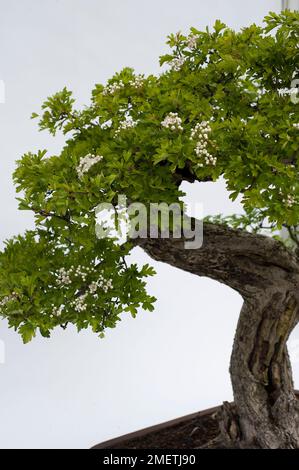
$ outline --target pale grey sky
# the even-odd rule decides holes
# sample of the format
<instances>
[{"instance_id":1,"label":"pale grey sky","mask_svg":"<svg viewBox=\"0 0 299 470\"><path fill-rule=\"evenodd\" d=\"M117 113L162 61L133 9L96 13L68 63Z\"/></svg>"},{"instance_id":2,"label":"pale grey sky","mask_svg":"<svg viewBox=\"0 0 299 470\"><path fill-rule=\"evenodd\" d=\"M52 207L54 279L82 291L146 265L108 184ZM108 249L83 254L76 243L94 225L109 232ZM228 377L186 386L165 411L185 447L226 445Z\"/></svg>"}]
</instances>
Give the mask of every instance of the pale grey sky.
<instances>
[{"instance_id":1,"label":"pale grey sky","mask_svg":"<svg viewBox=\"0 0 299 470\"><path fill-rule=\"evenodd\" d=\"M168 266L152 262L159 274L149 282L149 290L159 299L154 313L141 312L137 319L125 318L118 328L109 332L103 341L90 332L78 334L72 328L55 332L49 340L38 338L25 347L17 335L1 321L0 338L5 343L6 361L0 367L0 448L87 448L99 442L118 435L215 405L232 398L228 367L234 333L242 299L230 289L208 279L201 279ZM155 73L159 71L158 58L165 50L165 38L170 32L187 31L191 25L201 28L219 18L236 28L254 21L258 23L269 10L280 10L280 0L252 0L248 3L237 0L162 0L143 1L139 0L24 0L0 0L0 77L6 84L6 104L0 104L1 153L0 194L1 218L0 241L29 227L32 222L31 215L18 212L11 177L15 162L25 151L46 148L54 152L62 146L62 140L37 132L36 125L29 117L46 97L66 86L73 90L79 104L88 103L92 86L97 82L102 82L124 66L132 66L140 73ZM231 212L241 210L237 203L232 206L222 184L186 185L189 200L199 200L204 203L205 213ZM139 249L132 256L137 262L150 261ZM295 379L299 384L299 367L295 364Z\"/></svg>"}]
</instances>

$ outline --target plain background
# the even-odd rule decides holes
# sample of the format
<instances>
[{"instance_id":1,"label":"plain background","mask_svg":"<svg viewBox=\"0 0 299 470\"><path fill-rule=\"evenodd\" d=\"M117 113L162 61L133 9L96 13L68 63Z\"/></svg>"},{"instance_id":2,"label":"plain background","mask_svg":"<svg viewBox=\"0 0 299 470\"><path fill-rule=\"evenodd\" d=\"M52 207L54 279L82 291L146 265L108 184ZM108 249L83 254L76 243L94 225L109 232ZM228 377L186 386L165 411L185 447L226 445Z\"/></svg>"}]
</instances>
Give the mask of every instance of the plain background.
<instances>
[{"instance_id":1,"label":"plain background","mask_svg":"<svg viewBox=\"0 0 299 470\"><path fill-rule=\"evenodd\" d=\"M6 355L4 364L0 365L0 448L87 448L99 442L118 435L215 405L232 398L228 367L233 338L241 302L240 296L228 288L209 279L198 278L165 265L152 262L159 274L149 282L149 291L159 299L154 313L141 312L136 320L125 316L117 329L109 331L105 339L100 341L91 331L77 334L75 329L56 331L49 340L38 338L25 347L17 335L1 321L0 338L4 342ZM0 240L21 232L33 224L30 214L18 212L11 176L16 161L25 151L46 148L51 152L58 152L63 142L60 136L54 139L45 133L38 133L35 122L28 119L33 111L38 111L41 103L46 97L66 86L73 90L79 106L89 102L91 90L95 83L104 83L116 71L125 66L133 66L138 73L159 73L158 57L166 51L165 40L168 33L188 30L191 25L202 28L220 18L233 28L261 21L268 10L280 10L280 0L252 0L248 3L237 0L150 0L42 0L0 0L0 79L4 80L6 88L6 103L0 105L0 195L1 215ZM203 201L205 214L239 212L241 208L238 203L231 205L222 183L185 185L189 201ZM140 263L152 261L136 248L132 258ZM295 360L299 334L297 330L293 333L292 356ZM295 380L299 384L299 367L293 359Z\"/></svg>"}]
</instances>

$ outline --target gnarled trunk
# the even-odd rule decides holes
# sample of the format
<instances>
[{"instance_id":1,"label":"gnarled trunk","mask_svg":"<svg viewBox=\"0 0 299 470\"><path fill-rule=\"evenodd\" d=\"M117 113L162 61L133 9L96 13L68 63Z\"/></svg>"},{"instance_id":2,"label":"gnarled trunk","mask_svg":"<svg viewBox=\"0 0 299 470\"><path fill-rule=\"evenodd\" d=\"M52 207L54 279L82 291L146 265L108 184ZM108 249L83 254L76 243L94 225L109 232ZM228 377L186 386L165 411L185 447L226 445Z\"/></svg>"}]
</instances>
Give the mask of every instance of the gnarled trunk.
<instances>
[{"instance_id":1,"label":"gnarled trunk","mask_svg":"<svg viewBox=\"0 0 299 470\"><path fill-rule=\"evenodd\" d=\"M299 312L298 304L299 264L298 258L280 243L270 238L227 228L219 225L205 224L203 247L195 250L186 250L184 244L185 239L138 239L137 243L153 258L198 275L213 278L235 289L242 295L244 302L239 319L233 348L230 369L234 395L234 404L224 403L220 417L221 445L238 448L299 448L299 407L294 393L291 369L286 346L289 335L297 323Z\"/></svg>"},{"instance_id":2,"label":"gnarled trunk","mask_svg":"<svg viewBox=\"0 0 299 470\"><path fill-rule=\"evenodd\" d=\"M221 428L226 445L243 448L299 448L299 413L298 402L294 393L291 369L286 346L287 339L297 320L297 301L291 293L277 290L263 293L253 300L245 301L240 316L237 328L231 361L230 370L235 402L232 406L225 404L222 411Z\"/></svg>"}]
</instances>

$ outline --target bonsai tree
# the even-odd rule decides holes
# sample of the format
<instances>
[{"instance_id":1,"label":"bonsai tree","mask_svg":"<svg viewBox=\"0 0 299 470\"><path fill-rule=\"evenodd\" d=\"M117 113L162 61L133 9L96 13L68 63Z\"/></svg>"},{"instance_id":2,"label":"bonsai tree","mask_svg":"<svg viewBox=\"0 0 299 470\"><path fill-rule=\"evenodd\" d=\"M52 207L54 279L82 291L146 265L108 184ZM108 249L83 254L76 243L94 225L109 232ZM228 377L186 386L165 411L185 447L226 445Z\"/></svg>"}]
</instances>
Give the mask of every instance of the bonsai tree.
<instances>
[{"instance_id":1,"label":"bonsai tree","mask_svg":"<svg viewBox=\"0 0 299 470\"><path fill-rule=\"evenodd\" d=\"M187 36L180 33L168 36L170 52L159 60L167 68L158 76L136 75L132 69L126 68L112 77L105 86L98 83L93 91L91 105L81 110L75 110L72 95L66 88L46 100L39 118L39 126L54 135L58 130L69 136L60 155L48 156L46 150L26 154L18 161L14 176L21 210L31 210L35 215L35 229L9 240L0 255L0 282L1 316L28 342L39 332L46 338L57 325L65 329L70 322L80 329L91 327L96 334L103 336L105 329L115 327L124 311L136 316L137 308L152 310L155 299L147 293L144 278L155 273L150 266L126 265L126 255L137 245L152 258L183 270L221 282L238 292L244 300L237 327L230 367L235 404L224 403L219 418L221 434L211 446L243 448L299 448L299 416L286 344L290 333L297 324L299 311L299 231L299 187L298 183L299 111L296 95L288 92L299 68L299 14L286 12L267 15L263 27L252 25L236 33L217 20L212 30L199 31L193 27ZM202 247L185 248L188 235L174 236L174 223L169 237L151 237L153 227L163 235L161 217L140 236L133 236L121 245L114 238L96 236L96 209L100 203L109 203L118 210L118 195L125 195L128 201L142 203L147 209L151 203L179 204L182 196L181 183L215 181L224 177L231 200L241 197L244 211L241 215L204 219ZM283 226L290 236L280 239L279 234ZM197 221L190 219L192 229Z\"/></svg>"}]
</instances>

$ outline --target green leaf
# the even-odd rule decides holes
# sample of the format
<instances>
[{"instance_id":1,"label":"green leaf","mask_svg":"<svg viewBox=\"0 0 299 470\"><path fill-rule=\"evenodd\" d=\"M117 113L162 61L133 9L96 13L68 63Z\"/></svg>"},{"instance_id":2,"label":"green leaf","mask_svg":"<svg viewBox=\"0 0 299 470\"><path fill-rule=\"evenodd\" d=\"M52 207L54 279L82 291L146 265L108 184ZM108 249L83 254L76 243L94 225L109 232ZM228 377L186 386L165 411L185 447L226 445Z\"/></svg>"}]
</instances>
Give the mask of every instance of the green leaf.
<instances>
[{"instance_id":1,"label":"green leaf","mask_svg":"<svg viewBox=\"0 0 299 470\"><path fill-rule=\"evenodd\" d=\"M24 343L25 344L31 341L36 334L35 329L31 324L27 323L19 327L19 333L20 333Z\"/></svg>"}]
</instances>

